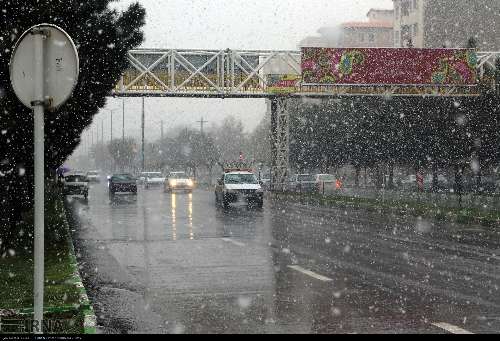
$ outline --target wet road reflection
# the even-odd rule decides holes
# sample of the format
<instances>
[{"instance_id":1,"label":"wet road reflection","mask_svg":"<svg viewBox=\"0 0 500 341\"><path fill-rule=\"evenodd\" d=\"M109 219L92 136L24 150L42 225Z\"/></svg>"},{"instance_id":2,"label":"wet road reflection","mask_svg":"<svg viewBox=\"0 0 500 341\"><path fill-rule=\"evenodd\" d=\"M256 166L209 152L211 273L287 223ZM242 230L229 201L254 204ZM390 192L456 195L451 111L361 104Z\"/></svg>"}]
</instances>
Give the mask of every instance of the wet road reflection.
<instances>
[{"instance_id":1,"label":"wet road reflection","mask_svg":"<svg viewBox=\"0 0 500 341\"><path fill-rule=\"evenodd\" d=\"M172 227L172 238L174 241L177 240L177 225L176 218L177 200L176 202L177 197L175 193L172 193L171 201L171 205Z\"/></svg>"},{"instance_id":2,"label":"wet road reflection","mask_svg":"<svg viewBox=\"0 0 500 341\"><path fill-rule=\"evenodd\" d=\"M94 186L88 205L73 201L73 211L81 223L79 239L87 249L94 239L105 246L109 256L83 260L84 267L91 275L94 284L104 272L94 270L105 267L107 276L124 277L121 287L143 295L119 304L120 297L102 297L103 288L93 285L89 294L93 298L112 302L100 312L99 323L106 330L122 330L123 321L116 321L127 305L145 313L128 317L128 332L147 332L148 321L156 321L155 326L168 333L240 333L431 332L435 333L446 332L432 323L444 322L475 331L499 331L500 325L493 318L500 308L498 297L499 273L499 259L490 256L500 248L498 235L484 232L482 245L478 246L471 233L461 231L458 242L452 236L457 227L424 222L428 227L424 233L418 228L423 222L410 219L382 218L364 213L329 210L293 204L266 204L263 210L238 205L225 209L216 207L212 192L198 191L191 193L164 193L160 190L141 190L137 197L119 196L110 202L105 187Z\"/></svg>"}]
</instances>

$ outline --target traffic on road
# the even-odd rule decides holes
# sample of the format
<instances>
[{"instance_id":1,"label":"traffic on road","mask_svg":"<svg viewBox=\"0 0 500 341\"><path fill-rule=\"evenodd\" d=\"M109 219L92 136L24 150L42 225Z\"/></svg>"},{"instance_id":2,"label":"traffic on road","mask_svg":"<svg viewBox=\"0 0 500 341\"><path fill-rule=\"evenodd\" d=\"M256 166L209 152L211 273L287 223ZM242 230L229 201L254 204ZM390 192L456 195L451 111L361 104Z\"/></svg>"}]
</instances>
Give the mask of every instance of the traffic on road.
<instances>
[{"instance_id":1,"label":"traffic on road","mask_svg":"<svg viewBox=\"0 0 500 341\"><path fill-rule=\"evenodd\" d=\"M125 194L109 198L106 185L92 184L88 200L67 197L76 227L74 236L85 283L89 284L89 294L94 304L100 333L138 333L142 332L181 333L399 333L495 332L499 327L496 315L500 302L497 298L495 273L499 265L498 251L500 247L497 232L478 226L463 226L412 217L382 217L375 212L365 213L347 209L333 210L296 203L264 202L263 209L241 202L224 207L214 198L214 192L202 189L166 192L160 188L147 190L139 187L137 195ZM227 182L237 184L252 182L254 187L259 183L246 172L227 170Z\"/></svg>"}]
</instances>

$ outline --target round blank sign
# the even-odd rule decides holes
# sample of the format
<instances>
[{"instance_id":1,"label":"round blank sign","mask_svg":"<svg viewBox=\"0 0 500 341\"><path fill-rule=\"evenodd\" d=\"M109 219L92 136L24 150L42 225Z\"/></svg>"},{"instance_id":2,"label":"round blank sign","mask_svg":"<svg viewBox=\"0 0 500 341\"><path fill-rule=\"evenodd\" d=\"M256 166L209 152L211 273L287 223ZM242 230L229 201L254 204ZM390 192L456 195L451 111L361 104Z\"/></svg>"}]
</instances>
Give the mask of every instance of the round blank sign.
<instances>
[{"instance_id":1,"label":"round blank sign","mask_svg":"<svg viewBox=\"0 0 500 341\"><path fill-rule=\"evenodd\" d=\"M18 41L12 56L10 64L10 73L11 83L16 94L20 101L27 107L32 108L32 102L39 99L34 98L34 67L35 63L34 40L33 30L43 30L49 33L44 42L44 100L50 100L50 109L54 109L64 104L70 97L78 81L79 69L79 62L78 53L75 45L69 35L63 30L55 25L47 24L42 24L33 27L26 31Z\"/></svg>"}]
</instances>

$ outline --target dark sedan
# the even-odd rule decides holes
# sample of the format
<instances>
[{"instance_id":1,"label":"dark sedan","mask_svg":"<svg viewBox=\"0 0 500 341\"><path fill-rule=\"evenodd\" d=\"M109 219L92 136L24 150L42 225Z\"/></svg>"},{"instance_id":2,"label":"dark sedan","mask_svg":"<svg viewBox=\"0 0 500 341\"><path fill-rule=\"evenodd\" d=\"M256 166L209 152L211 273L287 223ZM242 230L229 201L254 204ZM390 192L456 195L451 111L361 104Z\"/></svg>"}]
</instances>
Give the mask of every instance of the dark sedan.
<instances>
[{"instance_id":1,"label":"dark sedan","mask_svg":"<svg viewBox=\"0 0 500 341\"><path fill-rule=\"evenodd\" d=\"M112 176L109 180L109 191L110 195L114 195L116 193L128 193L137 194L137 187L136 178L129 174L117 174Z\"/></svg>"}]
</instances>

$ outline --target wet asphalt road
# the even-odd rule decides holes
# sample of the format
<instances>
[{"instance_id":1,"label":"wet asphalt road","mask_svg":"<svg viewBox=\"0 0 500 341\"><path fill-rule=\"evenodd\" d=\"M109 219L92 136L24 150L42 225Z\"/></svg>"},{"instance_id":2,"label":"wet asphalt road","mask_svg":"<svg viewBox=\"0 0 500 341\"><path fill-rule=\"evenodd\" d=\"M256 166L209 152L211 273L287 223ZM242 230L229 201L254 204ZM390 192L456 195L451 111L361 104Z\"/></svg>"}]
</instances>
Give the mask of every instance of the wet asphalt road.
<instances>
[{"instance_id":1,"label":"wet asphalt road","mask_svg":"<svg viewBox=\"0 0 500 341\"><path fill-rule=\"evenodd\" d=\"M266 202L263 210L236 206L226 210L216 207L213 193L201 190L192 193L165 194L161 189L140 190L138 196L119 196L111 202L104 184L92 186L88 203L79 198L67 202L75 224L74 239L82 275L97 316L100 333L447 333L451 332L500 333L500 237L499 232L476 226L458 226L410 218L383 216L376 213L319 208L295 204Z\"/></svg>"}]
</instances>

